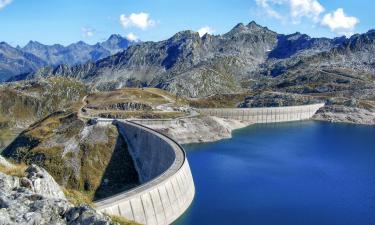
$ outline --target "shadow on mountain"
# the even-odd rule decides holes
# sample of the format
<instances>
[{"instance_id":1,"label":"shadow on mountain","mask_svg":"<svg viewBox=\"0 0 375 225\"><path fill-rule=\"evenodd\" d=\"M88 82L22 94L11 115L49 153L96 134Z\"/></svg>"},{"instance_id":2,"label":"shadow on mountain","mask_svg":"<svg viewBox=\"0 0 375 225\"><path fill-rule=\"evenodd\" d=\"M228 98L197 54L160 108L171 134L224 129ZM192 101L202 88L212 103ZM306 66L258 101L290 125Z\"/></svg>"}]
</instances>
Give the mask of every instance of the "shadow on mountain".
<instances>
[{"instance_id":1,"label":"shadow on mountain","mask_svg":"<svg viewBox=\"0 0 375 225\"><path fill-rule=\"evenodd\" d=\"M115 148L112 155L110 160L106 168L100 184L96 191L94 195L94 200L98 200L109 197L115 194L128 190L137 186L140 184L138 175L136 170L134 164L133 160L130 154L129 155L127 144L123 137L119 134L117 138Z\"/></svg>"}]
</instances>

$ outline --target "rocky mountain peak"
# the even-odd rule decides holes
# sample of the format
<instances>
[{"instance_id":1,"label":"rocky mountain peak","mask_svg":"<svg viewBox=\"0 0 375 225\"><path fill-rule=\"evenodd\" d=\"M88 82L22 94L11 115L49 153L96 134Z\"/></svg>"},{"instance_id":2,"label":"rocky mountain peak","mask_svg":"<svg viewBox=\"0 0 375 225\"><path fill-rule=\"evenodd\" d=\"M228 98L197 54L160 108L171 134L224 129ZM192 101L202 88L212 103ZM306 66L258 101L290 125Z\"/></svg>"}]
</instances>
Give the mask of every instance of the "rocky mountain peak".
<instances>
[{"instance_id":1,"label":"rocky mountain peak","mask_svg":"<svg viewBox=\"0 0 375 225\"><path fill-rule=\"evenodd\" d=\"M251 21L249 24L245 25L242 23L240 23L238 24L227 33L222 36L226 37L230 37L235 36L242 34L251 34L255 35L262 34L268 34L274 36L275 36L278 34L270 30L266 27L264 27L258 24L254 21Z\"/></svg>"},{"instance_id":2,"label":"rocky mountain peak","mask_svg":"<svg viewBox=\"0 0 375 225\"><path fill-rule=\"evenodd\" d=\"M108 39L107 41L118 41L124 39L120 34L112 34Z\"/></svg>"},{"instance_id":3,"label":"rocky mountain peak","mask_svg":"<svg viewBox=\"0 0 375 225\"><path fill-rule=\"evenodd\" d=\"M298 32L288 35L286 35L286 38L291 41L294 41L300 39L308 40L311 39L310 36L309 36L305 34L301 34L300 32Z\"/></svg>"},{"instance_id":4,"label":"rocky mountain peak","mask_svg":"<svg viewBox=\"0 0 375 225\"><path fill-rule=\"evenodd\" d=\"M120 51L125 49L130 45L133 43L134 42L132 42L118 34L112 34L107 40L101 43L96 44L99 46L105 47L104 48L111 52L111 54L114 54Z\"/></svg>"},{"instance_id":5,"label":"rocky mountain peak","mask_svg":"<svg viewBox=\"0 0 375 225\"><path fill-rule=\"evenodd\" d=\"M32 40L28 42L23 48L25 50L32 49L36 49L43 48L44 46L44 45L37 41L34 41Z\"/></svg>"},{"instance_id":6,"label":"rocky mountain peak","mask_svg":"<svg viewBox=\"0 0 375 225\"><path fill-rule=\"evenodd\" d=\"M187 39L200 39L199 33L191 30L184 30L186 31L181 31L177 33L173 36L169 40L175 41Z\"/></svg>"},{"instance_id":7,"label":"rocky mountain peak","mask_svg":"<svg viewBox=\"0 0 375 225\"><path fill-rule=\"evenodd\" d=\"M246 27L250 29L263 29L266 27L261 26L254 21L251 21Z\"/></svg>"},{"instance_id":8,"label":"rocky mountain peak","mask_svg":"<svg viewBox=\"0 0 375 225\"><path fill-rule=\"evenodd\" d=\"M79 41L76 43L71 45L82 46L88 46L88 44L83 41Z\"/></svg>"},{"instance_id":9,"label":"rocky mountain peak","mask_svg":"<svg viewBox=\"0 0 375 225\"><path fill-rule=\"evenodd\" d=\"M229 32L224 35L228 35L227 36L243 32L247 30L246 26L242 23L238 23L237 25L232 28Z\"/></svg>"},{"instance_id":10,"label":"rocky mountain peak","mask_svg":"<svg viewBox=\"0 0 375 225\"><path fill-rule=\"evenodd\" d=\"M6 49L11 48L12 48L8 43L4 42L0 42L0 48Z\"/></svg>"}]
</instances>

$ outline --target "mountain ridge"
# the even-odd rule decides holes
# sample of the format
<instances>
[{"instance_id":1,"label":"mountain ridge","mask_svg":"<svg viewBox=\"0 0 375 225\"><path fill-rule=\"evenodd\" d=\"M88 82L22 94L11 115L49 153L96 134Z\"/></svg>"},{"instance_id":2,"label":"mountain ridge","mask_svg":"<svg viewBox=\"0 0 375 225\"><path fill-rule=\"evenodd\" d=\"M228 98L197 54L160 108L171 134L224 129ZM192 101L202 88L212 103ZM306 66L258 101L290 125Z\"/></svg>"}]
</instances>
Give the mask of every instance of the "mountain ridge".
<instances>
[{"instance_id":1,"label":"mountain ridge","mask_svg":"<svg viewBox=\"0 0 375 225\"><path fill-rule=\"evenodd\" d=\"M54 67L62 64L66 64L70 66L86 63L90 61L96 61L124 50L130 45L134 44L137 42L130 41L118 34L113 34L105 41L91 45L81 41L64 46L60 44L45 45L37 41L30 40L24 47L17 46L13 47L5 42L1 42L0 49L0 75L0 81L9 79L9 77L35 71L41 67L50 66Z\"/></svg>"},{"instance_id":2,"label":"mountain ridge","mask_svg":"<svg viewBox=\"0 0 375 225\"><path fill-rule=\"evenodd\" d=\"M202 97L214 94L238 92L243 89L258 90L263 80L267 80L268 84L262 83L263 87L271 85L279 79L271 78L287 74L289 70L298 68L302 71L313 70L320 71L319 67L331 65L341 68L347 68L349 65L356 69L362 69L370 73L374 73L374 64L372 59L374 55L374 31L355 35L349 38L341 37L331 39L327 38L312 38L305 34L296 33L287 35L277 33L252 21L248 24L239 23L229 31L221 35L204 34L201 38L198 33L190 30L178 32L168 39L157 42L144 42L130 46L127 50L97 61L73 66L60 65L53 68L42 68L36 72L12 79L30 79L49 76L64 76L73 77L94 85L100 90L105 90L131 86L144 86L157 87L191 97ZM298 67L305 64L305 68ZM355 49L362 49L365 51L359 51ZM310 68L312 64L316 68Z\"/></svg>"}]
</instances>

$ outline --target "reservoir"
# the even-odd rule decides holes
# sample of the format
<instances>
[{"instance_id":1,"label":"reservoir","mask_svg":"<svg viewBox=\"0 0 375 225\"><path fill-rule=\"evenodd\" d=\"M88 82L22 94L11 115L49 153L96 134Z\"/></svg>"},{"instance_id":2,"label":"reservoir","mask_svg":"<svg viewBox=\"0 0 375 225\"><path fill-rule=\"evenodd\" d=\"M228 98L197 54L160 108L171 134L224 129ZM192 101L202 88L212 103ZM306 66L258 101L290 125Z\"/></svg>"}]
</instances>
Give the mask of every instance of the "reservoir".
<instances>
[{"instance_id":1,"label":"reservoir","mask_svg":"<svg viewBox=\"0 0 375 225\"><path fill-rule=\"evenodd\" d=\"M255 125L233 132L233 138L212 143L185 145L196 188L196 194L193 203L183 216L176 221L175 225L314 225L364 225L375 224L375 127L310 121L301 122L259 125Z\"/></svg>"}]
</instances>

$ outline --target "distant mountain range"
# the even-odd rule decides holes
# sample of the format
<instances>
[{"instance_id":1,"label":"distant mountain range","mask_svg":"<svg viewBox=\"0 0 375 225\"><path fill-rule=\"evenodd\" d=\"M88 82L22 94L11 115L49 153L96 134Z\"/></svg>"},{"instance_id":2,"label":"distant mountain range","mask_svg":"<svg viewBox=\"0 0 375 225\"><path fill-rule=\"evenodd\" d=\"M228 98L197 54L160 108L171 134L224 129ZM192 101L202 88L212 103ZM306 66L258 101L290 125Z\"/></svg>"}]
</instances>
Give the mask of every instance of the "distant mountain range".
<instances>
[{"instance_id":1,"label":"distant mountain range","mask_svg":"<svg viewBox=\"0 0 375 225\"><path fill-rule=\"evenodd\" d=\"M201 97L219 93L232 93L244 90L269 90L286 91L296 93L318 93L345 90L362 90L375 88L375 30L371 30L367 33L355 35L349 38L341 37L332 39L326 38L312 38L307 35L296 33L288 35L279 34L253 22L246 25L240 23L228 32L222 35L212 35L206 34L201 38L197 32L189 31L183 31L166 40L158 42L146 42L130 46L127 50L97 61L74 66L62 65L55 67L44 67L35 72L13 78L13 80L28 79L50 76L62 76L73 77L95 86L100 90L112 89L127 86L150 86L162 88L170 91L192 97Z\"/></svg>"},{"instance_id":2,"label":"distant mountain range","mask_svg":"<svg viewBox=\"0 0 375 225\"><path fill-rule=\"evenodd\" d=\"M89 45L82 41L65 46L59 44L49 45L45 45L35 41L30 41L27 45L22 48L18 46L17 47L13 47L4 42L0 42L0 81L9 79L9 77L25 73L29 73L35 71L41 67L50 66L54 67L63 64L71 66L86 63L90 61L96 61L124 50L130 45L135 43L119 35L111 35L108 40L94 45Z\"/></svg>"}]
</instances>

